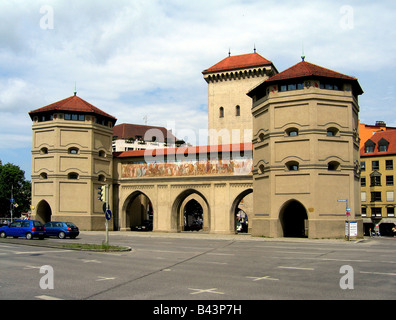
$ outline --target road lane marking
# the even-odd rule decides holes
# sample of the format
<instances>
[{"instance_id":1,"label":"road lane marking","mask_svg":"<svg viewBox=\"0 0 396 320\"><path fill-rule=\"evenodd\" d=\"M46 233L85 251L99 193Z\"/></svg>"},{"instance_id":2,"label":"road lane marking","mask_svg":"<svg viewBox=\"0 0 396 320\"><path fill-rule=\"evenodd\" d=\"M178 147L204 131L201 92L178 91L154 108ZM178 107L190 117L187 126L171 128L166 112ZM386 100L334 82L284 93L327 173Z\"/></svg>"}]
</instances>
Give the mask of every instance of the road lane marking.
<instances>
[{"instance_id":1,"label":"road lane marking","mask_svg":"<svg viewBox=\"0 0 396 320\"><path fill-rule=\"evenodd\" d=\"M42 300L64 300L59 298L58 298L45 295L40 295L42 296L38 296L34 297Z\"/></svg>"},{"instance_id":2,"label":"road lane marking","mask_svg":"<svg viewBox=\"0 0 396 320\"><path fill-rule=\"evenodd\" d=\"M312 268L308 268L300 267L279 266L277 267L281 269L286 269L301 270L305 270L312 271L316 269Z\"/></svg>"},{"instance_id":3,"label":"road lane marking","mask_svg":"<svg viewBox=\"0 0 396 320\"><path fill-rule=\"evenodd\" d=\"M99 279L95 280L98 281L104 281L117 279L114 277L108 277L98 276Z\"/></svg>"},{"instance_id":4,"label":"road lane marking","mask_svg":"<svg viewBox=\"0 0 396 320\"><path fill-rule=\"evenodd\" d=\"M189 290L193 290L197 292L195 292L189 293L192 295L204 293L210 293L217 294L221 294L221 295L225 293L216 291L214 291L218 289L217 288L205 289L200 289L188 288Z\"/></svg>"},{"instance_id":5,"label":"road lane marking","mask_svg":"<svg viewBox=\"0 0 396 320\"><path fill-rule=\"evenodd\" d=\"M280 279L274 278L269 277L271 276L258 277L254 277L248 276L245 278L253 279L252 281L268 280L278 281Z\"/></svg>"},{"instance_id":6,"label":"road lane marking","mask_svg":"<svg viewBox=\"0 0 396 320\"><path fill-rule=\"evenodd\" d=\"M370 272L360 271L360 273L367 274L383 275L385 275L396 276L396 273L388 273L374 272Z\"/></svg>"}]
</instances>

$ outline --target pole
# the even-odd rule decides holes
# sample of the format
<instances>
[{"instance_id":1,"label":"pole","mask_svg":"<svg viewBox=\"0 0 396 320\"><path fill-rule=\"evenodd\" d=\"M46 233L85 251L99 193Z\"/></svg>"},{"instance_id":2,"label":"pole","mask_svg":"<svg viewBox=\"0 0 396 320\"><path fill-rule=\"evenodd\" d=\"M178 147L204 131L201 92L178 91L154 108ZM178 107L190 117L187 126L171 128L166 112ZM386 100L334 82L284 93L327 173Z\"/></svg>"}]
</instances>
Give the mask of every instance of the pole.
<instances>
[{"instance_id":1,"label":"pole","mask_svg":"<svg viewBox=\"0 0 396 320\"><path fill-rule=\"evenodd\" d=\"M108 220L106 216L107 212L108 211L110 206L109 205L109 185L107 185L105 189L106 208L105 219L106 236L106 240L105 241L106 245L109 245L109 235Z\"/></svg>"}]
</instances>

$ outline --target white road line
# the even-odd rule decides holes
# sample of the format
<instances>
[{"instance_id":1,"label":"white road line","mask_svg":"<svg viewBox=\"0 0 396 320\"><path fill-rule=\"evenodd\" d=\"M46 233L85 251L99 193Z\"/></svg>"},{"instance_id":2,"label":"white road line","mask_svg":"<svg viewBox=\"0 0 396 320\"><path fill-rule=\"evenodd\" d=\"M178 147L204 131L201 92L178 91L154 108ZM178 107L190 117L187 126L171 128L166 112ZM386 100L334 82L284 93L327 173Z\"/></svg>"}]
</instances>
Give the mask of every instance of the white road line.
<instances>
[{"instance_id":1,"label":"white road line","mask_svg":"<svg viewBox=\"0 0 396 320\"><path fill-rule=\"evenodd\" d=\"M249 276L245 278L253 279L252 281L268 280L278 281L280 279L274 278L269 277L271 276L257 277L253 277Z\"/></svg>"},{"instance_id":2,"label":"white road line","mask_svg":"<svg viewBox=\"0 0 396 320\"><path fill-rule=\"evenodd\" d=\"M300 267L279 266L277 267L281 269L286 269L301 270L307 270L312 271L316 269L312 268L308 268Z\"/></svg>"},{"instance_id":3,"label":"white road line","mask_svg":"<svg viewBox=\"0 0 396 320\"><path fill-rule=\"evenodd\" d=\"M396 276L396 273L386 273L374 272L370 272L360 271L360 273L367 274L372 274L381 275L385 275Z\"/></svg>"},{"instance_id":4,"label":"white road line","mask_svg":"<svg viewBox=\"0 0 396 320\"><path fill-rule=\"evenodd\" d=\"M40 295L42 296L38 296L34 297L42 300L64 300L59 298L58 298L45 295Z\"/></svg>"}]
</instances>

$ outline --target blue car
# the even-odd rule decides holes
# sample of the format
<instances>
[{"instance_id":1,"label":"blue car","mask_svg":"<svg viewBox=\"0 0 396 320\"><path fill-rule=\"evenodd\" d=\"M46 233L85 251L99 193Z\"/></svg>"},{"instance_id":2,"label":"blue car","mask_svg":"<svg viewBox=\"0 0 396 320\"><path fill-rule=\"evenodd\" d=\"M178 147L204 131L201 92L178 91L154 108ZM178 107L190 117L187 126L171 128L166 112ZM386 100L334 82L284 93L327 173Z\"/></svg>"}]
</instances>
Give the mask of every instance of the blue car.
<instances>
[{"instance_id":1,"label":"blue car","mask_svg":"<svg viewBox=\"0 0 396 320\"><path fill-rule=\"evenodd\" d=\"M55 236L59 238L59 239L63 239L67 237L74 238L75 238L79 235L79 231L78 227L73 224L74 223L68 222L52 221L45 224L46 236Z\"/></svg>"},{"instance_id":2,"label":"blue car","mask_svg":"<svg viewBox=\"0 0 396 320\"><path fill-rule=\"evenodd\" d=\"M44 239L45 234L45 230L44 226L40 221L32 220L17 220L6 226L0 227L0 238L5 238L11 236L15 238L20 237L24 237L29 240L35 237L40 239Z\"/></svg>"}]
</instances>

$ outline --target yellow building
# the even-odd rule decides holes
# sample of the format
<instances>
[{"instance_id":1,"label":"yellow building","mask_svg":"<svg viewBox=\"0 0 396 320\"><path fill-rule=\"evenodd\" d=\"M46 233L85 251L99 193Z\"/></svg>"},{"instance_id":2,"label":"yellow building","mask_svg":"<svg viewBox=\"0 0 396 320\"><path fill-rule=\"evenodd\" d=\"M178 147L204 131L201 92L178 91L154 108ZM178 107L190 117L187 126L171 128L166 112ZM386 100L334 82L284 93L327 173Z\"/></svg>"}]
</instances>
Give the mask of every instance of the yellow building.
<instances>
[{"instance_id":1,"label":"yellow building","mask_svg":"<svg viewBox=\"0 0 396 320\"><path fill-rule=\"evenodd\" d=\"M365 229L365 234L369 236L369 230L378 231L383 235L392 235L392 229L395 225L396 221L395 216L395 183L394 181L396 173L396 130L388 130L386 131L379 131L375 133L368 139L364 142L360 151L361 161L361 195L362 213Z\"/></svg>"}]
</instances>

